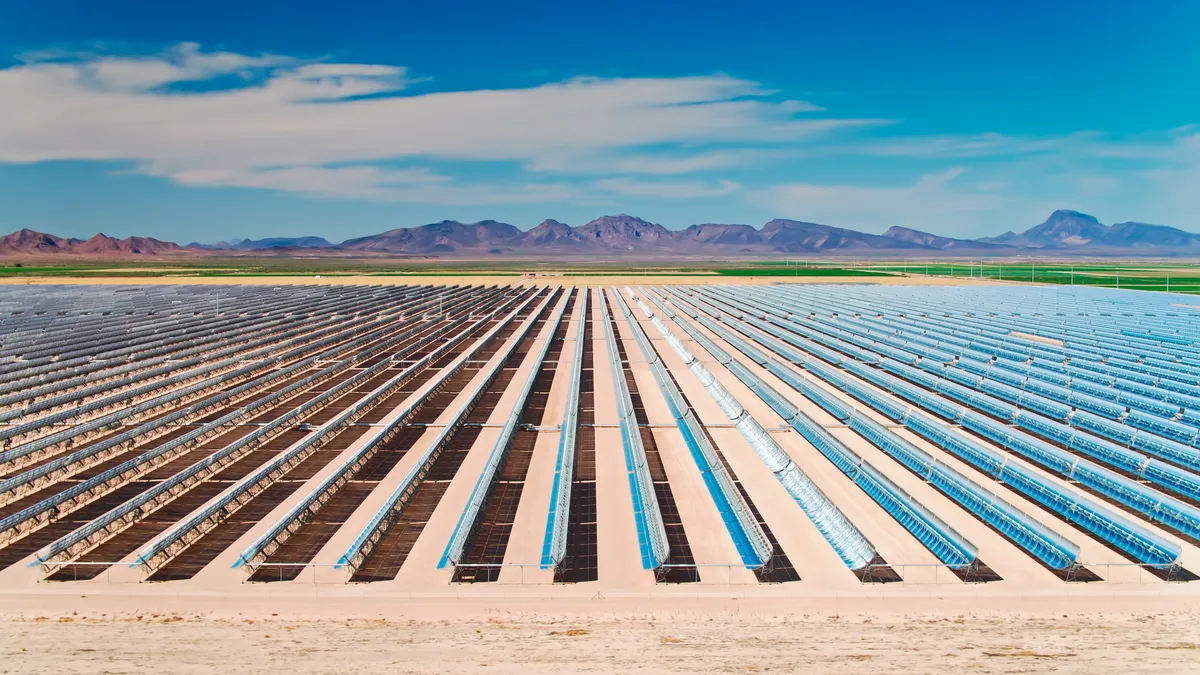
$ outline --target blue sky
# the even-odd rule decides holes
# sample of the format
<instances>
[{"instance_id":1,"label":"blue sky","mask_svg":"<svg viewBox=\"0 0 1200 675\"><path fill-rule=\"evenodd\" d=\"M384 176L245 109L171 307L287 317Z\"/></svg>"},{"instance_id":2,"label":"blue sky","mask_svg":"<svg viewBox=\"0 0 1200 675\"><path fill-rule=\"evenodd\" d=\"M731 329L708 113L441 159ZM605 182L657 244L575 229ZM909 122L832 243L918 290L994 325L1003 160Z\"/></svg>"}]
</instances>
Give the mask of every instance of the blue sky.
<instances>
[{"instance_id":1,"label":"blue sky","mask_svg":"<svg viewBox=\"0 0 1200 675\"><path fill-rule=\"evenodd\" d=\"M180 241L314 234L335 240L443 219L500 219L526 229L549 217L576 225L601 215L625 211L677 229L700 221L760 224L773 217L804 219L878 232L898 224L952 236L981 236L1037 224L1055 207L1084 210L1109 223L1135 219L1200 231L1200 45L1192 34L1200 21L1200 2L1163 0L1150 10L1128 2L893 3L691 2L532 3L236 2L176 3L0 0L0 231L28 227L70 236L145 234Z\"/></svg>"}]
</instances>

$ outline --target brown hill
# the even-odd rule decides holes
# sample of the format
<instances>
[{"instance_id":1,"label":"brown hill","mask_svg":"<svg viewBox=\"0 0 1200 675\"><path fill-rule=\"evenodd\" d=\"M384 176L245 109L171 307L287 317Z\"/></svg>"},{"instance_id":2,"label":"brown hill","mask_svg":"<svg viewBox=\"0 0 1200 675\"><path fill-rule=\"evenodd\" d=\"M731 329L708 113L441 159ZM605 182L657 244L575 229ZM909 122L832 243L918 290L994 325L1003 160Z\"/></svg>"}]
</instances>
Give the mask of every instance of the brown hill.
<instances>
[{"instance_id":1,"label":"brown hill","mask_svg":"<svg viewBox=\"0 0 1200 675\"><path fill-rule=\"evenodd\" d=\"M508 249L524 234L515 226L491 220L470 224L465 224L454 221L445 221L413 228L398 228L380 234L348 240L339 245L341 249L364 251L398 253L447 253L463 251L483 251Z\"/></svg>"},{"instance_id":2,"label":"brown hill","mask_svg":"<svg viewBox=\"0 0 1200 675\"><path fill-rule=\"evenodd\" d=\"M176 244L152 238L136 236L118 239L99 233L87 240L69 239L28 229L23 229L0 237L0 255L12 257L56 255L62 254L111 258L118 258L126 256L152 256L169 253L179 253L186 250Z\"/></svg>"},{"instance_id":3,"label":"brown hill","mask_svg":"<svg viewBox=\"0 0 1200 675\"><path fill-rule=\"evenodd\" d=\"M632 250L667 247L676 240L673 233L660 225L648 222L640 218L621 214L614 216L603 216L575 229L586 241L612 249Z\"/></svg>"},{"instance_id":4,"label":"brown hill","mask_svg":"<svg viewBox=\"0 0 1200 675\"><path fill-rule=\"evenodd\" d=\"M88 240L74 244L70 248L69 252L73 253L102 255L106 254L121 255L156 255L168 252L177 252L184 249L176 244L147 237L139 237L135 236L122 239L118 239L99 233Z\"/></svg>"},{"instance_id":5,"label":"brown hill","mask_svg":"<svg viewBox=\"0 0 1200 675\"><path fill-rule=\"evenodd\" d=\"M1003 244L991 243L974 240L968 240L946 237L900 226L892 226L882 236L940 250L951 250L962 251L966 250L989 251L1001 250L1012 247Z\"/></svg>"},{"instance_id":6,"label":"brown hill","mask_svg":"<svg viewBox=\"0 0 1200 675\"><path fill-rule=\"evenodd\" d=\"M766 223L761 232L766 242L778 251L795 252L815 252L835 250L931 250L928 246L887 237L813 223L783 219L776 219Z\"/></svg>"},{"instance_id":7,"label":"brown hill","mask_svg":"<svg viewBox=\"0 0 1200 675\"><path fill-rule=\"evenodd\" d=\"M78 239L67 239L25 228L4 236L0 240L0 252L11 254L48 254L68 252L73 244L80 243Z\"/></svg>"},{"instance_id":8,"label":"brown hill","mask_svg":"<svg viewBox=\"0 0 1200 675\"><path fill-rule=\"evenodd\" d=\"M580 233L568 225L552 219L548 219L523 234L520 241L521 247L533 249L552 247L553 248L567 248L573 250L585 249L588 244Z\"/></svg>"},{"instance_id":9,"label":"brown hill","mask_svg":"<svg viewBox=\"0 0 1200 675\"><path fill-rule=\"evenodd\" d=\"M689 242L698 245L724 247L736 247L746 250L756 250L762 248L765 243L764 235L750 225L738 224L698 224L689 227L677 233L677 239L681 242Z\"/></svg>"}]
</instances>

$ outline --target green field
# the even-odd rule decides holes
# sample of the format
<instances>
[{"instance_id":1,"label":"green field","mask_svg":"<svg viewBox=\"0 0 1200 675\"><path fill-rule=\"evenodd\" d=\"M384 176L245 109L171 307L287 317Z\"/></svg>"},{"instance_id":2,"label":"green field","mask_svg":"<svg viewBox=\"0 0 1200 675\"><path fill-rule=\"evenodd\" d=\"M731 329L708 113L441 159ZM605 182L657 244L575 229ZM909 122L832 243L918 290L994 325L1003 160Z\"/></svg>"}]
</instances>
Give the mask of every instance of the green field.
<instances>
[{"instance_id":1,"label":"green field","mask_svg":"<svg viewBox=\"0 0 1200 675\"><path fill-rule=\"evenodd\" d=\"M517 277L531 273L547 273L567 277L629 276L710 277L776 277L783 278L854 277L869 278L887 276L977 278L1045 284L1072 285L1196 294L1200 292L1200 265L1180 263L1131 263L985 262L981 263L932 261L895 262L770 260L754 261L691 261L668 265L652 263L574 262L567 264L529 260L449 261L431 259L275 258L216 258L183 262L162 261L49 265L42 263L0 265L0 277L45 277L81 280L98 277L139 278L302 277L372 277L492 276Z\"/></svg>"},{"instance_id":2,"label":"green field","mask_svg":"<svg viewBox=\"0 0 1200 675\"><path fill-rule=\"evenodd\" d=\"M1138 290L1200 293L1200 266L1187 264L1076 264L1030 263L1010 264L990 263L978 264L924 263L868 265L863 268L878 271L925 276L996 279L1011 282L1024 282L1048 284L1090 286Z\"/></svg>"},{"instance_id":3,"label":"green field","mask_svg":"<svg viewBox=\"0 0 1200 675\"><path fill-rule=\"evenodd\" d=\"M714 270L717 274L728 276L761 276L784 277L868 277L895 276L891 272L884 270L876 270L861 268L817 267L803 268L794 266L789 268L763 267L726 268Z\"/></svg>"}]
</instances>

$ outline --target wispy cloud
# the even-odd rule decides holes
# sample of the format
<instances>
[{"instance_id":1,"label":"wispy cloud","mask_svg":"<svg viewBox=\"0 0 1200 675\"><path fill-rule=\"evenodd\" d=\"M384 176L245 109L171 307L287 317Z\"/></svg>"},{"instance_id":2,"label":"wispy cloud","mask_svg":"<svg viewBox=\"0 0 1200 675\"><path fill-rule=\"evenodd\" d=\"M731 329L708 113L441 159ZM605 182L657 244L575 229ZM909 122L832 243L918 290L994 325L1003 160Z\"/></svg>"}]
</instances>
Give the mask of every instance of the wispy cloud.
<instances>
[{"instance_id":1,"label":"wispy cloud","mask_svg":"<svg viewBox=\"0 0 1200 675\"><path fill-rule=\"evenodd\" d=\"M186 170L174 173L171 177L181 185L215 187L237 187L274 190L312 196L344 198L378 202L402 202L432 204L452 204L465 206L515 204L563 201L583 196L578 189L562 183L461 182L425 169L392 170L373 166L313 167L306 166L248 171L203 169Z\"/></svg>"},{"instance_id":2,"label":"wispy cloud","mask_svg":"<svg viewBox=\"0 0 1200 675\"><path fill-rule=\"evenodd\" d=\"M200 169L187 169L175 172L170 176L178 183L191 186L260 188L323 196L357 198L375 200L389 200L392 192L398 189L444 184L452 179L424 169L390 170L374 166L319 167L303 166L260 170Z\"/></svg>"},{"instance_id":3,"label":"wispy cloud","mask_svg":"<svg viewBox=\"0 0 1200 675\"><path fill-rule=\"evenodd\" d=\"M807 218L878 231L892 225L901 225L929 230L931 224L944 225L947 217L964 218L972 214L997 208L1001 203L1002 197L984 191L956 186L956 181L965 171L959 166L944 171L923 175L910 185L873 187L841 184L830 185L805 183L778 185L757 194L758 198L783 215Z\"/></svg>"},{"instance_id":4,"label":"wispy cloud","mask_svg":"<svg viewBox=\"0 0 1200 675\"><path fill-rule=\"evenodd\" d=\"M537 157L525 166L531 171L570 174L589 174L675 175L743 168L754 165L768 165L800 157L801 153L791 144L779 144L771 147L739 147L684 151L656 151L637 149L606 153L597 151L585 156L550 153ZM832 124L819 120L807 121L807 135L822 137L829 134L877 124L872 120L831 120Z\"/></svg>"},{"instance_id":5,"label":"wispy cloud","mask_svg":"<svg viewBox=\"0 0 1200 675\"><path fill-rule=\"evenodd\" d=\"M378 168L328 168L337 165L432 160L508 162L533 170L563 169L570 161L594 165L611 162L619 172L676 173L733 163L737 153L680 155L674 160L655 160L638 148L700 147L712 144L781 144L864 121L797 117L820 109L803 101L781 100L755 82L722 75L669 78L577 78L521 89L410 93L413 80L406 69L386 65L304 62L284 56L205 52L191 43L151 56L35 55L23 63L0 71L0 162L33 162L61 159L131 160L144 171L188 184L258 186L328 195L382 197L387 191L398 197L410 194L401 176ZM211 88L177 86L235 75L233 83Z\"/></svg>"},{"instance_id":6,"label":"wispy cloud","mask_svg":"<svg viewBox=\"0 0 1200 675\"><path fill-rule=\"evenodd\" d=\"M841 151L881 157L947 158L966 158L1023 155L1058 151L1093 137L1090 132L1050 138L1021 137L990 132L970 135L930 135L915 137L902 136L868 141L849 146L834 148Z\"/></svg>"},{"instance_id":7,"label":"wispy cloud","mask_svg":"<svg viewBox=\"0 0 1200 675\"><path fill-rule=\"evenodd\" d=\"M594 181L593 186L599 190L625 196L671 199L682 199L724 196L740 190L741 186L734 182L726 180L708 181L693 180L681 181L640 181L627 178L610 178Z\"/></svg>"},{"instance_id":8,"label":"wispy cloud","mask_svg":"<svg viewBox=\"0 0 1200 675\"><path fill-rule=\"evenodd\" d=\"M187 186L270 190L323 198L427 204L480 205L559 203L625 208L627 202L675 202L703 198L731 213L745 209L879 231L894 223L949 234L979 234L1031 225L1059 205L1095 209L1102 215L1200 227L1200 127L1188 126L1118 139L1096 130L1050 136L1013 133L905 134L903 121L838 115L810 102L793 100L756 82L723 74L653 78L579 77L522 88L436 91L423 76L402 66L215 51L185 42L157 54L139 55L53 51L25 54L0 73L0 163L32 163L53 160L108 160ZM822 181L826 168L853 179Z\"/></svg>"},{"instance_id":9,"label":"wispy cloud","mask_svg":"<svg viewBox=\"0 0 1200 675\"><path fill-rule=\"evenodd\" d=\"M291 57L272 55L250 56L227 52L204 52L196 43L182 43L153 56L99 56L93 53L62 51L29 52L17 56L30 71L46 74L62 73L54 66L66 66L75 76L78 82L100 91L119 92L144 92L167 84L207 80L215 76L239 73L248 78L255 70L295 65L297 61Z\"/></svg>"}]
</instances>

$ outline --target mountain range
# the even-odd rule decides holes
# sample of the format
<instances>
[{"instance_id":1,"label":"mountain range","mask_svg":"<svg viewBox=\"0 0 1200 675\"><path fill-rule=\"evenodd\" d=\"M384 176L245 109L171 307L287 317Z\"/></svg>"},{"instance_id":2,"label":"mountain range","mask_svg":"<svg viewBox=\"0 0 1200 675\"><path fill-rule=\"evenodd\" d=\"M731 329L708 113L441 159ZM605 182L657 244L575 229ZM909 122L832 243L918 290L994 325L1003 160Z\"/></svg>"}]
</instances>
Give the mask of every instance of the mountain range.
<instances>
[{"instance_id":1,"label":"mountain range","mask_svg":"<svg viewBox=\"0 0 1200 675\"><path fill-rule=\"evenodd\" d=\"M11 256L53 254L79 254L100 257L108 256L119 257L127 255L158 255L186 251L177 244L147 237L130 236L124 239L118 239L99 233L86 240L71 238L64 238L27 229L23 229L0 237L0 256Z\"/></svg>"},{"instance_id":2,"label":"mountain range","mask_svg":"<svg viewBox=\"0 0 1200 675\"><path fill-rule=\"evenodd\" d=\"M334 244L320 237L241 239L213 244L190 243L186 247L146 237L113 238L99 233L89 240L66 239L25 229L0 238L0 257L29 256L63 253L102 257L220 254L285 255L302 252L307 256L411 256L475 258L499 255L518 257L625 255L646 258L677 256L756 256L776 254L927 255L1115 255L1200 256L1200 235L1167 226L1131 222L1104 225L1091 215L1059 209L1044 222L1022 232L977 239L955 239L895 225L881 235L797 220L773 219L759 228L743 224L699 224L677 231L628 215L605 216L575 227L550 219L527 231L492 219L468 224L448 220L410 228L399 228Z\"/></svg>"}]
</instances>

